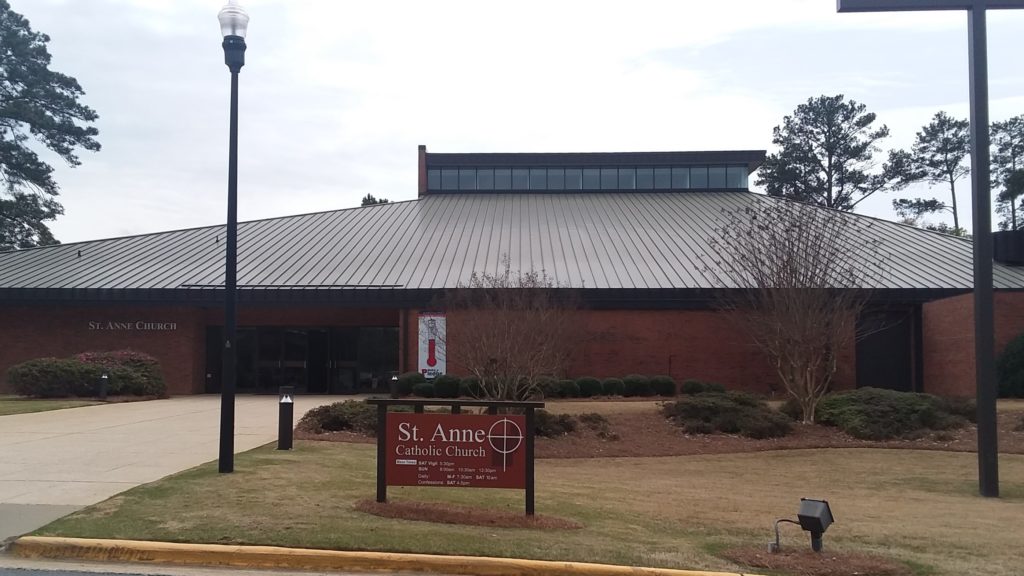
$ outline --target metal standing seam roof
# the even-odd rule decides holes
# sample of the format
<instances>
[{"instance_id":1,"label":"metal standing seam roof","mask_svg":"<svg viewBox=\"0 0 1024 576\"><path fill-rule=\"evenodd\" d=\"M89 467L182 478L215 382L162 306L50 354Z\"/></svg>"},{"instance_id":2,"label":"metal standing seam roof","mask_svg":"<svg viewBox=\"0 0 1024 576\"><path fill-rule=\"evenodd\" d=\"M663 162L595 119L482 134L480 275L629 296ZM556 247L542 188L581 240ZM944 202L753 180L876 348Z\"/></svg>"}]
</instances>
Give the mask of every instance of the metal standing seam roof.
<instances>
[{"instance_id":1,"label":"metal standing seam roof","mask_svg":"<svg viewBox=\"0 0 1024 576\"><path fill-rule=\"evenodd\" d=\"M239 289L445 289L466 282L472 272L500 272L505 254L513 270L542 270L563 286L590 289L710 289L718 287L707 272L714 229L726 224L726 213L755 203L783 201L747 192L628 193L437 194L410 201L239 223ZM10 290L94 290L211 289L223 286L224 226L207 227L84 242L0 253L0 300ZM877 289L968 290L972 289L972 246L970 241L873 218L871 230L891 259L889 275ZM1024 289L1024 269L995 264L994 280L996 289Z\"/></svg>"}]
</instances>

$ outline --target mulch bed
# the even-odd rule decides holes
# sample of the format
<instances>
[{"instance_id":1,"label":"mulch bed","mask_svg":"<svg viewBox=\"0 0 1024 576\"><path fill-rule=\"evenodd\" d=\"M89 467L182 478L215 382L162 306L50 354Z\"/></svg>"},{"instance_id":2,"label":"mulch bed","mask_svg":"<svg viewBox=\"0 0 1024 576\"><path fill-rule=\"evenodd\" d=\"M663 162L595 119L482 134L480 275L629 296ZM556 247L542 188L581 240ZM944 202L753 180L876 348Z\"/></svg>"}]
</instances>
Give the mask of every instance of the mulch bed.
<instances>
[{"instance_id":1,"label":"mulch bed","mask_svg":"<svg viewBox=\"0 0 1024 576\"><path fill-rule=\"evenodd\" d=\"M883 576L910 576L913 572L904 564L886 558L853 552L830 552L826 549L821 553L816 553L808 549L785 548L777 553L769 553L764 549L748 547L728 550L721 554L726 558L741 565L757 569L783 570L795 576L847 576L860 575Z\"/></svg>"},{"instance_id":2,"label":"mulch bed","mask_svg":"<svg viewBox=\"0 0 1024 576\"><path fill-rule=\"evenodd\" d=\"M816 425L795 424L791 434L782 438L757 440L727 434L688 435L663 417L652 407L651 411L606 414L611 429L620 439L610 440L599 437L597 433L582 425L576 433L556 438L538 438L536 442L536 458L650 457L738 453L774 450L837 448L881 448L975 452L977 448L977 434L974 425L957 430L930 433L913 440L866 441L854 438L835 428ZM999 453L1024 454L1024 431L1016 430L1024 413L1013 411L998 414ZM296 428L295 439L374 444L375 438L350 432L330 432L319 434Z\"/></svg>"},{"instance_id":3,"label":"mulch bed","mask_svg":"<svg viewBox=\"0 0 1024 576\"><path fill-rule=\"evenodd\" d=\"M453 524L508 528L525 528L554 530L582 528L582 524L569 520L545 515L527 516L523 513L486 509L443 503L433 503L409 501L381 503L371 500L360 500L354 507L358 511L383 517L419 521Z\"/></svg>"}]
</instances>

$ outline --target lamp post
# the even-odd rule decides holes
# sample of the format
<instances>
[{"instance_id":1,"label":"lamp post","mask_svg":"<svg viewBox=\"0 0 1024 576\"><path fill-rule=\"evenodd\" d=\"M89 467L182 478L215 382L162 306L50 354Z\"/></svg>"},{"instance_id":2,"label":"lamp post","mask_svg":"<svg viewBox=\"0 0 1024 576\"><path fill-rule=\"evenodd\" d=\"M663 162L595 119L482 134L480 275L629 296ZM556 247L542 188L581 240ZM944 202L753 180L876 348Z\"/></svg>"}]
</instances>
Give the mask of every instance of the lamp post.
<instances>
[{"instance_id":1,"label":"lamp post","mask_svg":"<svg viewBox=\"0 0 1024 576\"><path fill-rule=\"evenodd\" d=\"M837 12L872 12L958 10L967 12L970 107L971 161L973 227L974 306L978 447L979 493L986 497L999 497L996 403L996 378L994 356L993 245L991 226L991 195L989 177L989 134L986 12L990 9L1024 9L1024 0L837 0Z\"/></svg>"},{"instance_id":2,"label":"lamp post","mask_svg":"<svg viewBox=\"0 0 1024 576\"><path fill-rule=\"evenodd\" d=\"M237 136L238 114L238 74L244 63L244 55L246 48L245 38L249 17L246 11L234 0L230 0L218 13L223 40L225 62L231 74L228 188L224 302L225 318L223 334L220 435L219 456L219 473L233 472L236 371L236 357L237 291L236 287L237 267Z\"/></svg>"}]
</instances>

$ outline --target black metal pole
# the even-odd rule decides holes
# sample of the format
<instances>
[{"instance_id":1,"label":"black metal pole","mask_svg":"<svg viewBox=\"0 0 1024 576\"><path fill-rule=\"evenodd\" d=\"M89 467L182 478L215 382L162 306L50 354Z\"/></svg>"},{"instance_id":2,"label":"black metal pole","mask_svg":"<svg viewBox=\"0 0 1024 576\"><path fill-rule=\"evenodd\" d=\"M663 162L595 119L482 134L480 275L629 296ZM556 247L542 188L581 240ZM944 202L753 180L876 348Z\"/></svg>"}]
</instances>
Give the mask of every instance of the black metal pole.
<instances>
[{"instance_id":1,"label":"black metal pole","mask_svg":"<svg viewBox=\"0 0 1024 576\"><path fill-rule=\"evenodd\" d=\"M377 409L377 480L376 501L379 503L386 503L387 499L386 459L387 455L386 451L387 437L386 421L388 408L386 404L378 404Z\"/></svg>"},{"instance_id":2,"label":"black metal pole","mask_svg":"<svg viewBox=\"0 0 1024 576\"><path fill-rule=\"evenodd\" d=\"M988 101L986 6L984 1L976 1L973 8L968 10L970 91L971 173L973 193L973 232L975 344L979 483L980 495L987 497L999 497L996 413L996 388L994 347L993 262L993 240L991 228L991 204L989 150L990 145Z\"/></svg>"},{"instance_id":3,"label":"black metal pole","mask_svg":"<svg viewBox=\"0 0 1024 576\"><path fill-rule=\"evenodd\" d=\"M236 362L237 288L236 284L237 260L237 190L238 70L232 69L231 77L230 118L227 225L226 234L226 242L224 306L225 314L221 396L220 444L219 452L219 473L233 473L236 372ZM227 54L227 39L225 39L225 49Z\"/></svg>"},{"instance_id":4,"label":"black metal pole","mask_svg":"<svg viewBox=\"0 0 1024 576\"><path fill-rule=\"evenodd\" d=\"M525 424L526 430L524 431L525 441L525 512L527 516L533 516L535 511L535 469L534 465L535 435L535 411L533 407L527 407L525 417Z\"/></svg>"}]
</instances>

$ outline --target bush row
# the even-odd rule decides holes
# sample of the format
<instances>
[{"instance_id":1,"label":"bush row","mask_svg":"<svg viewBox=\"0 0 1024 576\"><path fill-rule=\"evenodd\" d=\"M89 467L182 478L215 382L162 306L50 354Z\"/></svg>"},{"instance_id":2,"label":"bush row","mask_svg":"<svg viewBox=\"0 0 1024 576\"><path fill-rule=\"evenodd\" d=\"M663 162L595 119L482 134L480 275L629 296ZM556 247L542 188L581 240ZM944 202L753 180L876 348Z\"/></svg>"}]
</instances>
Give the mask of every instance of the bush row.
<instances>
[{"instance_id":1,"label":"bush row","mask_svg":"<svg viewBox=\"0 0 1024 576\"><path fill-rule=\"evenodd\" d=\"M937 397L929 394L903 392L867 387L849 391L829 394L817 405L817 423L837 427L854 437L869 440L882 440L915 436L930 430L938 431L958 428L975 419L976 409L974 401L970 399L956 400Z\"/></svg>"},{"instance_id":2,"label":"bush row","mask_svg":"<svg viewBox=\"0 0 1024 576\"><path fill-rule=\"evenodd\" d=\"M757 439L786 436L792 430L792 422L787 416L770 408L764 400L752 394L741 392L723 392L714 391L701 393L663 405L662 414L681 427L687 434L707 434L717 432L740 435Z\"/></svg>"},{"instance_id":3,"label":"bush row","mask_svg":"<svg viewBox=\"0 0 1024 576\"><path fill-rule=\"evenodd\" d=\"M14 392L19 395L46 398L71 397L96 397L99 393L103 374L107 374L107 394L113 396L125 395L136 396L166 396L166 385L161 372L158 360L147 354L131 350L119 350L106 352L86 352L67 358L39 358L10 367L6 374L6 381Z\"/></svg>"},{"instance_id":4,"label":"bush row","mask_svg":"<svg viewBox=\"0 0 1024 576\"><path fill-rule=\"evenodd\" d=\"M724 387L720 384L689 379L678 386L673 378L666 376L648 376L632 374L621 378L600 379L592 377L568 379L541 378L538 384L539 392L546 398L586 398L600 396L649 397L657 396L672 397L680 393L689 394L699 394L705 392L725 392ZM432 398L478 397L483 395L476 377L459 378L451 375L442 375L429 382L419 372L408 372L399 376L397 382L399 395Z\"/></svg>"}]
</instances>

